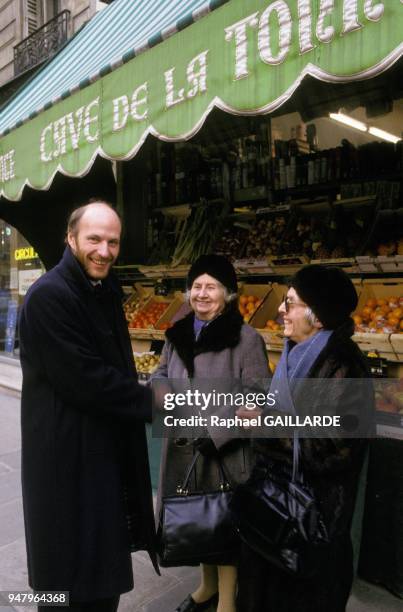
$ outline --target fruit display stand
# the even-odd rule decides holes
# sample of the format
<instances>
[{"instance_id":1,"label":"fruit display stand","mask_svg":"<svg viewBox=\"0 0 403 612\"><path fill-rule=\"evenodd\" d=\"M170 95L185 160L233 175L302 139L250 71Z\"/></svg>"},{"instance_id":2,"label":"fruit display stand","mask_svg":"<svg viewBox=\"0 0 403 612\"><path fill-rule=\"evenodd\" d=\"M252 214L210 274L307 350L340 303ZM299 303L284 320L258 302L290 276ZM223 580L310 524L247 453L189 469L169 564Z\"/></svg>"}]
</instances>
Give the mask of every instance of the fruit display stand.
<instances>
[{"instance_id":1,"label":"fruit display stand","mask_svg":"<svg viewBox=\"0 0 403 612\"><path fill-rule=\"evenodd\" d=\"M269 352L281 352L284 344L283 328L280 320L278 320L278 309L284 296L288 289L287 285L277 283L273 283L270 288L270 292L263 303L260 309L253 318L251 322L252 326L261 334L264 339ZM268 325L269 320L272 324Z\"/></svg>"},{"instance_id":2,"label":"fruit display stand","mask_svg":"<svg viewBox=\"0 0 403 612\"><path fill-rule=\"evenodd\" d=\"M402 360L402 344L400 340L396 340L395 336L401 336L398 332L403 318L403 284L395 279L368 279L363 281L358 304L354 317L356 328L353 338L364 352L374 352L391 362ZM395 342L392 345L392 334Z\"/></svg>"},{"instance_id":3,"label":"fruit display stand","mask_svg":"<svg viewBox=\"0 0 403 612\"><path fill-rule=\"evenodd\" d=\"M129 296L124 303L123 307L128 325L132 321L140 309L142 308L153 293L153 287L150 286L146 287L139 283L135 283Z\"/></svg>"},{"instance_id":4,"label":"fruit display stand","mask_svg":"<svg viewBox=\"0 0 403 612\"><path fill-rule=\"evenodd\" d=\"M135 319L133 319L129 325L129 331L131 338L140 339L153 339L164 340L164 332L173 316L181 306L184 300L183 294L179 292L175 292L175 294L165 297L152 295L138 312Z\"/></svg>"},{"instance_id":5,"label":"fruit display stand","mask_svg":"<svg viewBox=\"0 0 403 612\"><path fill-rule=\"evenodd\" d=\"M310 262L311 264L328 266L334 267L338 267L342 269L347 273L352 274L358 272L358 266L355 258L351 258L345 257L346 258L335 259L329 258L331 259L312 259Z\"/></svg>"},{"instance_id":6,"label":"fruit display stand","mask_svg":"<svg viewBox=\"0 0 403 612\"><path fill-rule=\"evenodd\" d=\"M397 359L401 364L400 368L401 372L400 377L403 377L403 333L398 333L400 334L392 334L390 337L390 341Z\"/></svg>"},{"instance_id":7,"label":"fruit display stand","mask_svg":"<svg viewBox=\"0 0 403 612\"><path fill-rule=\"evenodd\" d=\"M278 276L291 276L297 272L301 267L309 263L309 259L306 255L291 254L287 255L277 256L272 256L268 258L269 265L273 268L273 272Z\"/></svg>"},{"instance_id":8,"label":"fruit display stand","mask_svg":"<svg viewBox=\"0 0 403 612\"><path fill-rule=\"evenodd\" d=\"M382 272L391 273L398 273L403 272L403 255L393 255L391 256L376 256L376 262L378 267Z\"/></svg>"},{"instance_id":9,"label":"fruit display stand","mask_svg":"<svg viewBox=\"0 0 403 612\"><path fill-rule=\"evenodd\" d=\"M238 275L239 274L251 276L258 275L274 274L274 269L270 262L268 257L264 257L262 258L238 259L233 262L234 267Z\"/></svg>"},{"instance_id":10,"label":"fruit display stand","mask_svg":"<svg viewBox=\"0 0 403 612\"><path fill-rule=\"evenodd\" d=\"M240 283L238 292L239 294L239 307L241 315L243 316L244 322L249 323L251 322L253 318L260 309L266 297L270 291L270 284L252 284Z\"/></svg>"},{"instance_id":11,"label":"fruit display stand","mask_svg":"<svg viewBox=\"0 0 403 612\"><path fill-rule=\"evenodd\" d=\"M174 293L174 298L165 312L155 325L156 329L153 336L154 339L163 340L165 339L165 331L174 323L179 319L185 316L189 311L189 307L185 300L185 295L178 291Z\"/></svg>"},{"instance_id":12,"label":"fruit display stand","mask_svg":"<svg viewBox=\"0 0 403 612\"><path fill-rule=\"evenodd\" d=\"M375 257L367 255L355 257L356 260L358 272L365 273L399 273L403 272L403 255L379 256Z\"/></svg>"},{"instance_id":13,"label":"fruit display stand","mask_svg":"<svg viewBox=\"0 0 403 612\"><path fill-rule=\"evenodd\" d=\"M139 382L143 382L147 381L150 377L157 369L160 361L160 356L153 351L147 351L143 352L133 352Z\"/></svg>"}]
</instances>

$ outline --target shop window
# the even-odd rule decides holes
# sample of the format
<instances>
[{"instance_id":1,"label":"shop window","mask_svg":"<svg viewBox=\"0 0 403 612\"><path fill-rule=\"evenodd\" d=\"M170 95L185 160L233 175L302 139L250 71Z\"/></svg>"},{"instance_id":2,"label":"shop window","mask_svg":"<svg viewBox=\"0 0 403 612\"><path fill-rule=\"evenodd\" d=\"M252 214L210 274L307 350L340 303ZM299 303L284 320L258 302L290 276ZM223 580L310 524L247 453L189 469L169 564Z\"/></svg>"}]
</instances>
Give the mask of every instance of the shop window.
<instances>
[{"instance_id":1,"label":"shop window","mask_svg":"<svg viewBox=\"0 0 403 612\"><path fill-rule=\"evenodd\" d=\"M44 267L35 251L18 231L0 219L0 353L9 356L18 356L18 331L17 327L18 311L31 284L45 272Z\"/></svg>"}]
</instances>

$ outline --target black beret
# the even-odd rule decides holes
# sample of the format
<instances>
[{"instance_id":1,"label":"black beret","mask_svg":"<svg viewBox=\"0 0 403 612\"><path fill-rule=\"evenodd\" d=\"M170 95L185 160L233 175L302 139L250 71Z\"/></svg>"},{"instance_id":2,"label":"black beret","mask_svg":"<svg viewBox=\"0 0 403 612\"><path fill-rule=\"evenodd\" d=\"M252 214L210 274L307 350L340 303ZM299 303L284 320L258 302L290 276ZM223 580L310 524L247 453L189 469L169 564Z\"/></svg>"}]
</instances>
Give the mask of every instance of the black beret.
<instances>
[{"instance_id":1,"label":"black beret","mask_svg":"<svg viewBox=\"0 0 403 612\"><path fill-rule=\"evenodd\" d=\"M190 289L195 279L204 274L207 274L217 280L228 289L230 293L236 293L238 290L236 274L233 266L228 259L223 256L214 254L201 255L190 268L187 278L187 288Z\"/></svg>"},{"instance_id":2,"label":"black beret","mask_svg":"<svg viewBox=\"0 0 403 612\"><path fill-rule=\"evenodd\" d=\"M326 329L335 329L348 320L351 314L357 307L358 298L353 283L345 272L339 268L320 265L309 265L300 269L290 280L289 285L294 288L298 295L311 309Z\"/></svg>"}]
</instances>

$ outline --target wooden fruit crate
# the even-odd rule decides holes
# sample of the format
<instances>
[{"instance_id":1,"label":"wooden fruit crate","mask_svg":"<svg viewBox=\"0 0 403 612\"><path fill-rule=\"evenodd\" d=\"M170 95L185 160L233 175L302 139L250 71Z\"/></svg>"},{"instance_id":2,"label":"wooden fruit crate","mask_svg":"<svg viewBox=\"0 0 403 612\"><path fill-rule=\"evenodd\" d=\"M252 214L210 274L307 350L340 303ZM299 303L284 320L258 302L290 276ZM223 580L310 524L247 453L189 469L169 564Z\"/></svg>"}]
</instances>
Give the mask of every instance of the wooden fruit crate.
<instances>
[{"instance_id":1,"label":"wooden fruit crate","mask_svg":"<svg viewBox=\"0 0 403 612\"><path fill-rule=\"evenodd\" d=\"M282 351L284 344L284 337L282 329L277 331L266 329L265 326L268 319L277 320L279 316L278 310L282 300L288 289L287 285L276 283L272 283L269 293L259 310L253 318L252 323L253 327L261 334L264 339L269 351Z\"/></svg>"}]
</instances>

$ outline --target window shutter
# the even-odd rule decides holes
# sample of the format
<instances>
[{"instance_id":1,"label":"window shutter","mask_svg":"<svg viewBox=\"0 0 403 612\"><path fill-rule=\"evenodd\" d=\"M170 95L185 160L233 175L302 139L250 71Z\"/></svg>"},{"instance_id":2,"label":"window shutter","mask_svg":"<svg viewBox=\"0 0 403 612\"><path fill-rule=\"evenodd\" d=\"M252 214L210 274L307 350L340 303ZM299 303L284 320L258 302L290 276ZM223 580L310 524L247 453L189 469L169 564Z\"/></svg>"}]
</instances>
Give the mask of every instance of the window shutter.
<instances>
[{"instance_id":1,"label":"window shutter","mask_svg":"<svg viewBox=\"0 0 403 612\"><path fill-rule=\"evenodd\" d=\"M40 17L41 13L40 0L26 0L27 6L27 35L31 34L37 29L41 26L41 21Z\"/></svg>"}]
</instances>

